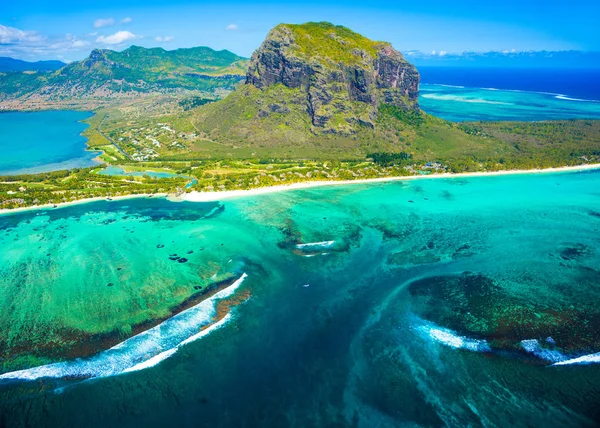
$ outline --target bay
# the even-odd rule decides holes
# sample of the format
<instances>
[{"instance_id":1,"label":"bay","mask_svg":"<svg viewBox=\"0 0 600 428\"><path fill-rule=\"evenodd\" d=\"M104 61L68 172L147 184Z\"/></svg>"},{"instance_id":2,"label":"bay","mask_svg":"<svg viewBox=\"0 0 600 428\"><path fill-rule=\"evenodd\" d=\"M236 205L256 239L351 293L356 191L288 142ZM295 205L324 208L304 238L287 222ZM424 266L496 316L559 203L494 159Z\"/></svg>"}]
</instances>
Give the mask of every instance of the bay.
<instances>
[{"instance_id":1,"label":"bay","mask_svg":"<svg viewBox=\"0 0 600 428\"><path fill-rule=\"evenodd\" d=\"M10 175L36 173L92 166L100 163L93 160L100 153L86 151L86 138L80 134L89 126L81 122L90 117L91 113L72 111L46 111L44 112L6 112L0 114L0 150L3 154L0 158L0 175Z\"/></svg>"}]
</instances>

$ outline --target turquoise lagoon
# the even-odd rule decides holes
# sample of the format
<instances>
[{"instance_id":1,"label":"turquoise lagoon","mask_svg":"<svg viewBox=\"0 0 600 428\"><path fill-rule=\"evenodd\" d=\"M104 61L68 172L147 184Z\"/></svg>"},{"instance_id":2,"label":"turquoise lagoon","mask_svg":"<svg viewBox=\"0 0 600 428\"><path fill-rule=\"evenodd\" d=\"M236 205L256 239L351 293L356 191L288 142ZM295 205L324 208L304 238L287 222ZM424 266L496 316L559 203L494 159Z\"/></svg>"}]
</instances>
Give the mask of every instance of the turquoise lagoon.
<instances>
[{"instance_id":1,"label":"turquoise lagoon","mask_svg":"<svg viewBox=\"0 0 600 428\"><path fill-rule=\"evenodd\" d=\"M600 119L600 101L594 100L586 100L555 93L487 88L481 88L438 84L421 84L419 102L422 109L428 113L452 121L530 121L580 119Z\"/></svg>"},{"instance_id":2,"label":"turquoise lagoon","mask_svg":"<svg viewBox=\"0 0 600 428\"><path fill-rule=\"evenodd\" d=\"M16 213L0 217L0 412L4 425L105 426L382 426L593 426L600 419L600 306L600 171L401 181L372 184L352 184L282 192L209 203L171 202L159 198L96 202L43 211ZM221 278L235 278L223 291L175 316L167 316L170 308ZM209 324L219 300L244 293L246 297L217 323ZM117 332L118 341L91 350L94 334L111 328ZM132 326L149 316L161 319L159 325L139 332Z\"/></svg>"},{"instance_id":3,"label":"turquoise lagoon","mask_svg":"<svg viewBox=\"0 0 600 428\"><path fill-rule=\"evenodd\" d=\"M97 172L102 175L117 176L136 176L140 177L147 176L155 178L167 178L180 177L184 177L186 176L168 172L144 171L125 171L123 168L112 165L108 165L107 167Z\"/></svg>"},{"instance_id":4,"label":"turquoise lagoon","mask_svg":"<svg viewBox=\"0 0 600 428\"><path fill-rule=\"evenodd\" d=\"M86 138L80 134L89 126L80 121L90 117L90 113L70 111L48 111L46 112L12 112L0 113L0 150L2 154L0 158L0 175L8 175L45 172L98 165L93 159L100 153L86 151Z\"/></svg>"}]
</instances>

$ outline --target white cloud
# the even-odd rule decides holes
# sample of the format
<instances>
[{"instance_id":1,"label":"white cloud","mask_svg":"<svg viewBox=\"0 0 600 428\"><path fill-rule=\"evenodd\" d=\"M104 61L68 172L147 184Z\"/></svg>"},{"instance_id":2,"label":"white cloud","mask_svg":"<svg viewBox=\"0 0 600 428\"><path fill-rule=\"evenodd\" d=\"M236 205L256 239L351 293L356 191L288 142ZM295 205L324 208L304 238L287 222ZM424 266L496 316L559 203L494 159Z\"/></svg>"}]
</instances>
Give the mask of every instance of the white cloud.
<instances>
[{"instance_id":1,"label":"white cloud","mask_svg":"<svg viewBox=\"0 0 600 428\"><path fill-rule=\"evenodd\" d=\"M436 56L436 55L443 56L447 55L447 51L442 50L438 52L439 51L433 50L431 51L431 55Z\"/></svg>"},{"instance_id":2,"label":"white cloud","mask_svg":"<svg viewBox=\"0 0 600 428\"><path fill-rule=\"evenodd\" d=\"M114 45L122 43L129 40L135 39L138 36L128 31L120 31L108 36L99 36L96 40L96 42L109 45Z\"/></svg>"},{"instance_id":3,"label":"white cloud","mask_svg":"<svg viewBox=\"0 0 600 428\"><path fill-rule=\"evenodd\" d=\"M25 31L10 27L0 25L0 56L9 56L35 58L46 56L56 57L62 54L86 49L91 43L85 39L81 39L71 34L67 34L60 36L47 37L32 31Z\"/></svg>"},{"instance_id":4,"label":"white cloud","mask_svg":"<svg viewBox=\"0 0 600 428\"><path fill-rule=\"evenodd\" d=\"M115 24L115 20L112 18L108 18L106 19L98 19L94 21L94 28L100 28L114 25Z\"/></svg>"},{"instance_id":5,"label":"white cloud","mask_svg":"<svg viewBox=\"0 0 600 428\"><path fill-rule=\"evenodd\" d=\"M167 36L161 37L163 36L159 36L155 37L155 39L157 42L164 43L168 43L174 40L174 37L172 36Z\"/></svg>"},{"instance_id":6,"label":"white cloud","mask_svg":"<svg viewBox=\"0 0 600 428\"><path fill-rule=\"evenodd\" d=\"M0 25L0 45L9 45L23 43L33 43L43 41L44 37L39 35L35 32L31 31L24 31L16 28Z\"/></svg>"},{"instance_id":7,"label":"white cloud","mask_svg":"<svg viewBox=\"0 0 600 428\"><path fill-rule=\"evenodd\" d=\"M132 18L128 17L127 17L122 20L121 21L122 24L127 24L132 22Z\"/></svg>"},{"instance_id":8,"label":"white cloud","mask_svg":"<svg viewBox=\"0 0 600 428\"><path fill-rule=\"evenodd\" d=\"M227 31L234 31L238 29L238 26L237 25L232 23L233 24L229 24L226 28Z\"/></svg>"},{"instance_id":9,"label":"white cloud","mask_svg":"<svg viewBox=\"0 0 600 428\"><path fill-rule=\"evenodd\" d=\"M71 34L66 34L64 43L69 44L74 48L78 48L88 46L90 43L88 41L82 40Z\"/></svg>"},{"instance_id":10,"label":"white cloud","mask_svg":"<svg viewBox=\"0 0 600 428\"><path fill-rule=\"evenodd\" d=\"M90 41L82 40L71 34L66 34L64 38L55 41L42 48L50 51L63 52L71 51L86 47L90 45Z\"/></svg>"}]
</instances>

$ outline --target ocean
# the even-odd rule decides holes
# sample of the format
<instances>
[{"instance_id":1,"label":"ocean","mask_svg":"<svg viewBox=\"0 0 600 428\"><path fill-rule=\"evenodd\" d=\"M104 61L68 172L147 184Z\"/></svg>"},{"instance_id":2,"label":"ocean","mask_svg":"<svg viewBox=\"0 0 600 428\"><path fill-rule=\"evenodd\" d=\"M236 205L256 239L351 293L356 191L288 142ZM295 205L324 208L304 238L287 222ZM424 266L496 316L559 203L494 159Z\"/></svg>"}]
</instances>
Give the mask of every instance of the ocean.
<instances>
[{"instance_id":1,"label":"ocean","mask_svg":"<svg viewBox=\"0 0 600 428\"><path fill-rule=\"evenodd\" d=\"M0 215L0 426L112 427L117 426L271 427L526 426L596 426L600 420L600 238L600 169L582 172L448 178L330 186L251 196L209 203L173 202L163 198L140 198L99 202ZM552 118L599 118L592 77L562 85L557 73L553 82L490 70L463 72L422 69L421 106L450 120L544 120ZM11 163L25 169L80 158L83 147L81 113L56 112L74 149L63 156ZM20 135L37 135L39 147L48 148L45 131L58 128L20 112L13 118L24 123L9 141L21 141Z\"/></svg>"},{"instance_id":2,"label":"ocean","mask_svg":"<svg viewBox=\"0 0 600 428\"><path fill-rule=\"evenodd\" d=\"M91 113L70 111L48 111L44 112L6 112L0 113L0 150L2 154L0 158L0 175L9 175L44 172L97 165L93 159L100 153L86 151L86 138L80 135L88 126L81 121L91 116Z\"/></svg>"},{"instance_id":3,"label":"ocean","mask_svg":"<svg viewBox=\"0 0 600 428\"><path fill-rule=\"evenodd\" d=\"M529 121L575 119L600 119L600 70L503 69L443 67L420 67L422 82L420 89L420 106L428 113L453 121L505 121Z\"/></svg>"},{"instance_id":4,"label":"ocean","mask_svg":"<svg viewBox=\"0 0 600 428\"><path fill-rule=\"evenodd\" d=\"M599 420L600 384L600 311L598 307L600 272L600 170L584 172L419 180L333 186L281 192L208 203L176 202L156 198L97 202L0 216L0 339L1 347L0 412L4 425L103 426L387 426L442 425L590 426ZM211 298L184 308L180 305L211 288L211 284L225 284ZM154 318L161 321L143 332L135 328Z\"/></svg>"}]
</instances>

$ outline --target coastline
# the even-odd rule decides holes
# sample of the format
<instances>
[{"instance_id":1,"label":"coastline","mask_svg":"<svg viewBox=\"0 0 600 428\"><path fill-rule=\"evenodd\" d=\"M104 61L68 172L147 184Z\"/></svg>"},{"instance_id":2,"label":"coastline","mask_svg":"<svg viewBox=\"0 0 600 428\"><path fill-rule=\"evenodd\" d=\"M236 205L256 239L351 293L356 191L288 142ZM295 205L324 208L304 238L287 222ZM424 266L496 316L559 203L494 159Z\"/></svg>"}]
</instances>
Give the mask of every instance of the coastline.
<instances>
[{"instance_id":1,"label":"coastline","mask_svg":"<svg viewBox=\"0 0 600 428\"><path fill-rule=\"evenodd\" d=\"M377 183L393 181L407 181L411 180L476 177L481 177L511 175L546 173L574 172L600 169L600 164L590 164L588 165L572 166L527 170L511 170L487 172L455 173L448 173L424 175L418 175L351 180L341 180L311 181L242 190L236 190L209 192L200 192L194 191L181 195L178 199L191 202L212 202L220 200L273 193L290 190L306 189L315 187L345 185L360 184Z\"/></svg>"},{"instance_id":2,"label":"coastline","mask_svg":"<svg viewBox=\"0 0 600 428\"><path fill-rule=\"evenodd\" d=\"M133 194L129 195L93 197L72 201L53 204L36 205L9 209L0 209L0 215L2 215L20 212L37 210L52 209L56 209L68 206L100 201L116 200L119 200L148 197L166 197L170 195L163 193L149 194L143 193L145 194Z\"/></svg>"},{"instance_id":3,"label":"coastline","mask_svg":"<svg viewBox=\"0 0 600 428\"><path fill-rule=\"evenodd\" d=\"M526 170L510 170L486 172L454 173L447 173L424 175L417 175L350 180L335 180L309 181L250 189L203 192L194 191L177 196L165 193L149 194L135 194L110 197L95 197L60 203L39 205L9 209L0 209L0 215L34 210L59 208L67 206L105 200L120 200L133 198L154 197L165 197L174 202L211 202L229 199L275 193L283 191L307 189L317 187L375 183L395 181L404 181L430 179L444 179L514 175L587 171L600 169L600 164L586 164L588 165L571 166Z\"/></svg>"}]
</instances>

